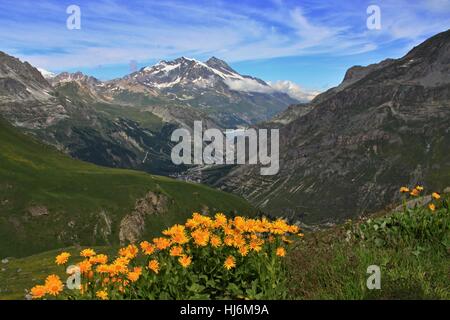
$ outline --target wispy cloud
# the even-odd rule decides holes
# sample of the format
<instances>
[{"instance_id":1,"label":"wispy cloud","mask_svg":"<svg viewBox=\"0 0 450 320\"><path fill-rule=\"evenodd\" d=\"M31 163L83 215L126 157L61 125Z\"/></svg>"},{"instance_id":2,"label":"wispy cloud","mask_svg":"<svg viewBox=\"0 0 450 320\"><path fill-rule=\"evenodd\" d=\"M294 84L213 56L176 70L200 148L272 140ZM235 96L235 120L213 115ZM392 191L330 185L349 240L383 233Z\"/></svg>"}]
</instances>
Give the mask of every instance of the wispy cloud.
<instances>
[{"instance_id":1,"label":"wispy cloud","mask_svg":"<svg viewBox=\"0 0 450 320\"><path fill-rule=\"evenodd\" d=\"M420 1L378 1L382 11L382 29L378 31L366 30L366 7L373 2L363 1L285 1L281 0L265 1L243 0L238 3L233 1L183 1L179 0L121 1L115 0L85 1L23 1L1 0L0 5L0 49L19 57L41 67L52 70L113 64L127 64L130 60L145 61L188 55L200 58L212 55L218 56L232 62L237 61L320 54L349 55L376 50L384 45L399 42L398 47L413 44L450 26L450 2L443 0ZM80 5L82 12L82 30L66 30L66 7L71 4Z\"/></svg>"}]
</instances>

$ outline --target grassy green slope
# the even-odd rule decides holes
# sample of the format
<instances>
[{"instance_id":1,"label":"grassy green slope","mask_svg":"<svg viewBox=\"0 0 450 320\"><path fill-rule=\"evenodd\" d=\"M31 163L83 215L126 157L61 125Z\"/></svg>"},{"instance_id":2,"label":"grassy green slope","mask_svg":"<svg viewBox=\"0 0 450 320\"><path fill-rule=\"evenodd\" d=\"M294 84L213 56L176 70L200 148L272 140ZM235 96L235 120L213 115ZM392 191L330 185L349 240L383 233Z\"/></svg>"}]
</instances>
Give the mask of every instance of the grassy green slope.
<instances>
[{"instance_id":1,"label":"grassy green slope","mask_svg":"<svg viewBox=\"0 0 450 320\"><path fill-rule=\"evenodd\" d=\"M0 119L0 257L11 256L18 257L74 244L74 243L94 245L113 244L118 242L119 225L122 217L131 212L137 199L142 197L149 191L165 194L169 197L169 206L166 213L147 218L144 236L156 235L162 228L177 222L182 222L193 212L207 208L211 211L238 212L245 214L253 214L253 208L240 197L228 194L197 184L186 183L163 177L150 175L135 171L106 168L75 160L19 132ZM48 214L34 216L29 212L32 207L46 207Z\"/></svg>"},{"instance_id":2,"label":"grassy green slope","mask_svg":"<svg viewBox=\"0 0 450 320\"><path fill-rule=\"evenodd\" d=\"M334 227L330 229L305 235L305 241L298 243L289 258L290 282L290 296L295 299L450 299L450 212L447 204L434 212L426 208L419 207L399 212L384 214ZM380 275L381 289L367 289L368 276L367 268L372 265L380 267Z\"/></svg>"}]
</instances>

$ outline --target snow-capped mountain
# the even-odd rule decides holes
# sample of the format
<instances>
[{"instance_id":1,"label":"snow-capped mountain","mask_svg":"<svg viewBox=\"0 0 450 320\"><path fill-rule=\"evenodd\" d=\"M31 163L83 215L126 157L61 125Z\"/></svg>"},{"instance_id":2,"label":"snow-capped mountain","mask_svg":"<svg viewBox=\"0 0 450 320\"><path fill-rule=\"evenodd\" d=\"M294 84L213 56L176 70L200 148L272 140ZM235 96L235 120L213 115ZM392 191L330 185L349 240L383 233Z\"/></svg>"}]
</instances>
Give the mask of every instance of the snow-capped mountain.
<instances>
[{"instance_id":1,"label":"snow-capped mountain","mask_svg":"<svg viewBox=\"0 0 450 320\"><path fill-rule=\"evenodd\" d=\"M49 71L42 68L37 68L37 69L42 75L45 79L51 79L55 77L57 75L54 73Z\"/></svg>"},{"instance_id":2,"label":"snow-capped mountain","mask_svg":"<svg viewBox=\"0 0 450 320\"><path fill-rule=\"evenodd\" d=\"M143 86L154 89L173 100L202 110L212 115L219 122L226 126L247 125L266 120L283 110L289 105L299 102L287 94L275 89L262 80L254 77L242 75L234 70L225 62L214 57L204 62L189 58L182 57L171 61L161 61L155 65L146 67L123 78L111 81L114 83L126 83L128 87Z\"/></svg>"},{"instance_id":3,"label":"snow-capped mountain","mask_svg":"<svg viewBox=\"0 0 450 320\"><path fill-rule=\"evenodd\" d=\"M127 78L149 86L161 89L171 88L182 85L203 88L214 87L222 82L226 84L231 89L235 89L240 87L244 90L248 82L248 90L241 91L270 92L274 91L268 84L261 80L247 76L243 76L235 71L223 61L213 57L205 63L191 58L182 57L172 61L160 61L157 65L146 67L128 76Z\"/></svg>"},{"instance_id":4,"label":"snow-capped mountain","mask_svg":"<svg viewBox=\"0 0 450 320\"><path fill-rule=\"evenodd\" d=\"M160 114L166 106L171 106L173 111L175 106L181 106L196 109L224 127L231 128L250 125L267 120L284 110L290 105L300 102L290 95L258 78L240 74L223 61L214 57L204 62L189 58L182 57L171 61L162 61L152 66L145 67L124 77L104 82L79 72L71 73L64 72L47 80L54 86L59 86L72 83L82 86L88 97L95 96L101 100L113 101L117 103L134 105L138 104L142 107L147 107L153 110L157 107Z\"/></svg>"},{"instance_id":5,"label":"snow-capped mountain","mask_svg":"<svg viewBox=\"0 0 450 320\"><path fill-rule=\"evenodd\" d=\"M101 83L102 82L94 77L86 75L79 71L74 73L64 72L60 73L48 79L53 83L59 83L74 82L87 84L92 85L100 85Z\"/></svg>"}]
</instances>

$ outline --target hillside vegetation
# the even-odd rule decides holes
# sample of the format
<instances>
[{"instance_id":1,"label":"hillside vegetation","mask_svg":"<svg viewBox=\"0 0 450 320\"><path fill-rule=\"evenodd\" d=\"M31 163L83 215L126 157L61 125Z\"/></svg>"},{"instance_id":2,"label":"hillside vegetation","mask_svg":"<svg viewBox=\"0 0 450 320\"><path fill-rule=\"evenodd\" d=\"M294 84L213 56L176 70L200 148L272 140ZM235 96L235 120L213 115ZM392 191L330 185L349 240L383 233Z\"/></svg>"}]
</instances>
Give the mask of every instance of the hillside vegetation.
<instances>
[{"instance_id":1,"label":"hillside vegetation","mask_svg":"<svg viewBox=\"0 0 450 320\"><path fill-rule=\"evenodd\" d=\"M450 217L448 205L448 195L419 196L420 192L412 191L421 205L415 205L406 201L403 209L353 221L325 230L302 234L297 227L288 225L281 221L256 220L239 217L227 221L222 215L210 216L195 215L183 225L178 225L163 231L164 235L136 246L127 246L121 249L113 246L88 249L79 247L66 248L19 259L12 259L3 265L4 270L0 274L0 299L23 299L34 285L35 298L77 298L90 299L167 298L171 299L188 298L281 299L450 299ZM65 269L68 264L78 264L83 271L82 284L90 283L81 292L64 289L62 285L66 278ZM367 288L368 267L374 265L380 268L380 290ZM46 294L46 286L54 286ZM286 237L282 233L291 234Z\"/></svg>"},{"instance_id":2,"label":"hillside vegetation","mask_svg":"<svg viewBox=\"0 0 450 320\"><path fill-rule=\"evenodd\" d=\"M412 189L410 197L416 198L409 202L404 202L403 209L353 221L348 220L345 224L330 229L310 234L292 252L289 259L290 280L291 286L290 295L295 298L304 299L450 299L450 214L448 204L448 195L442 196L437 193L419 198L420 191ZM371 274L367 272L367 267L375 265L380 268L381 289L367 289L367 280ZM405 192L407 188L401 188Z\"/></svg>"}]
</instances>

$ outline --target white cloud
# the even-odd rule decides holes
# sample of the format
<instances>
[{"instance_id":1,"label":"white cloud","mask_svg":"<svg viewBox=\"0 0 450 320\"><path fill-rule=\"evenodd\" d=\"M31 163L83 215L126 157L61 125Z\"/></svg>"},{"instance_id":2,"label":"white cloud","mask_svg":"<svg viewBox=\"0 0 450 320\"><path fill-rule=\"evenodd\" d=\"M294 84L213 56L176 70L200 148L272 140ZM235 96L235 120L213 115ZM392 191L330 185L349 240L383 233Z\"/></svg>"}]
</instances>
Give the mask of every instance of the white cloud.
<instances>
[{"instance_id":1,"label":"white cloud","mask_svg":"<svg viewBox=\"0 0 450 320\"><path fill-rule=\"evenodd\" d=\"M312 99L321 92L313 90L308 90L304 89L297 84L291 81L287 80L279 80L281 81L271 82L269 83L273 89L287 94L291 97L300 101L305 102L312 100Z\"/></svg>"},{"instance_id":2,"label":"white cloud","mask_svg":"<svg viewBox=\"0 0 450 320\"><path fill-rule=\"evenodd\" d=\"M228 78L223 81L228 85L228 86L231 90L249 92L270 93L274 92L274 90L271 86L264 85L253 79L248 78L238 79L234 79Z\"/></svg>"},{"instance_id":3,"label":"white cloud","mask_svg":"<svg viewBox=\"0 0 450 320\"><path fill-rule=\"evenodd\" d=\"M229 87L232 90L247 92L269 93L280 92L288 94L292 98L298 100L302 102L306 102L312 100L316 96L321 92L314 90L308 90L303 88L299 85L291 81L287 80L281 80L273 82L268 82L268 85L264 85L253 79L246 78L242 79L234 79L228 78L223 81L229 86Z\"/></svg>"}]
</instances>

